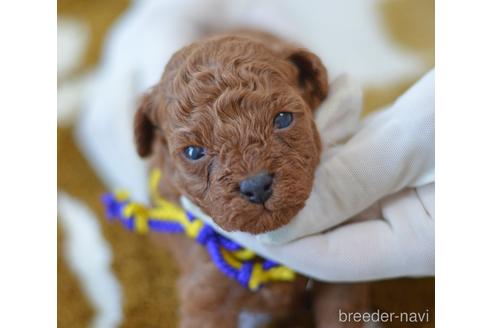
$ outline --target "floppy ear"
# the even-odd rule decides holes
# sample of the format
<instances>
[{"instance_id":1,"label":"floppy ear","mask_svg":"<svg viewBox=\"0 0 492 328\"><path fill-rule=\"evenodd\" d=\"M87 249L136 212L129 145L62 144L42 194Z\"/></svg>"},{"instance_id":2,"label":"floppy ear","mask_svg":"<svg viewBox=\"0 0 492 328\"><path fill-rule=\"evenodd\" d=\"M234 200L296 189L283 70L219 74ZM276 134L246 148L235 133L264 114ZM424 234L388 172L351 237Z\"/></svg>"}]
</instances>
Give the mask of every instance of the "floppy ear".
<instances>
[{"instance_id":1,"label":"floppy ear","mask_svg":"<svg viewBox=\"0 0 492 328\"><path fill-rule=\"evenodd\" d=\"M134 137L138 154L142 157L146 157L150 155L152 151L152 144L154 139L155 133L155 124L151 121L150 116L152 112L155 105L153 94L152 91L143 96L140 103L137 111L134 117Z\"/></svg>"},{"instance_id":2,"label":"floppy ear","mask_svg":"<svg viewBox=\"0 0 492 328\"><path fill-rule=\"evenodd\" d=\"M327 97L328 91L328 77L327 72L319 57L306 49L298 48L290 53L287 59L293 63L298 68L298 85L302 91L303 97L310 107L315 110L323 100Z\"/></svg>"}]
</instances>

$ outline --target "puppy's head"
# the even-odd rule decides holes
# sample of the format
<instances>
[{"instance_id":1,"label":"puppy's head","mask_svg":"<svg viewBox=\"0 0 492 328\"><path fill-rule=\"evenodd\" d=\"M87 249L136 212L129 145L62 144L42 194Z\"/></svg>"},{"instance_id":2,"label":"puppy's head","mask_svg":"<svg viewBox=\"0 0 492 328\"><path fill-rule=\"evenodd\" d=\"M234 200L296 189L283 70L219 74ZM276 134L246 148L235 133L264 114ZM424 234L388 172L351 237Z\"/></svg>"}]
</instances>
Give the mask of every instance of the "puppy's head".
<instances>
[{"instance_id":1,"label":"puppy's head","mask_svg":"<svg viewBox=\"0 0 492 328\"><path fill-rule=\"evenodd\" d=\"M238 230L255 234L275 229L289 222L303 206L312 188L314 171L320 156L320 142L313 118L313 111L327 95L328 84L326 71L317 56L303 49L290 47L273 50L263 43L244 37L229 37L211 39L190 45L176 53L167 65L161 80L144 98L135 117L135 135L139 154L144 157L151 155L159 158L161 168L175 187L214 219L217 224L227 231Z\"/></svg>"}]
</instances>

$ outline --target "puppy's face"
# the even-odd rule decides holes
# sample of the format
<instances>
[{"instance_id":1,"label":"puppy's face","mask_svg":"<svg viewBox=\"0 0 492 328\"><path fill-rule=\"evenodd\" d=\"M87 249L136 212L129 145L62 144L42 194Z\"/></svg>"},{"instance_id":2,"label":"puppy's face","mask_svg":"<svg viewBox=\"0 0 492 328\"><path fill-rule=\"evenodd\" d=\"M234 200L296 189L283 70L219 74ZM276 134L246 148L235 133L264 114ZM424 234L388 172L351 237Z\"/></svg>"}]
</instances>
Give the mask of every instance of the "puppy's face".
<instances>
[{"instance_id":1,"label":"puppy's face","mask_svg":"<svg viewBox=\"0 0 492 328\"><path fill-rule=\"evenodd\" d=\"M176 54L167 66L160 84L146 96L136 116L136 129L137 143L141 155L153 154L161 158L163 174L168 174L176 188L205 211L226 231L238 230L255 234L275 229L289 222L303 206L311 191L315 168L319 161L320 142L313 118L313 110L326 95L327 89L326 73L318 58L303 49L285 53L275 53L262 44L245 38L230 37L211 40L185 48Z\"/></svg>"}]
</instances>

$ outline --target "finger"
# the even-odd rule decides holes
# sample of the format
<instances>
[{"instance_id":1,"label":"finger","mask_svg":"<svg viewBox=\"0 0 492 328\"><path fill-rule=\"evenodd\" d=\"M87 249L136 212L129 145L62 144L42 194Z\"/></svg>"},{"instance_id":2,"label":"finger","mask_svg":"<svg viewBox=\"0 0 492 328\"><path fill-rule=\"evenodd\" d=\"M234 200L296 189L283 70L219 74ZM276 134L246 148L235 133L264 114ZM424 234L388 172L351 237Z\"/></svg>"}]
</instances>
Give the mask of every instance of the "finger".
<instances>
[{"instance_id":1,"label":"finger","mask_svg":"<svg viewBox=\"0 0 492 328\"><path fill-rule=\"evenodd\" d=\"M285 264L298 272L320 280L333 282L346 281L364 281L394 277L431 275L434 271L434 255L433 238L424 243L417 239L415 232L411 229L395 229L385 220L372 220L348 224L320 235L311 236L280 246L267 245L253 242L250 235L235 233L232 237L241 243L247 244L257 253Z\"/></svg>"},{"instance_id":2,"label":"finger","mask_svg":"<svg viewBox=\"0 0 492 328\"><path fill-rule=\"evenodd\" d=\"M373 220L348 224L323 234L307 237L282 246L265 246L255 251L273 257L300 273L325 281L356 281L378 279L401 274L399 270L402 266L403 258L398 239L391 227L385 220Z\"/></svg>"}]
</instances>

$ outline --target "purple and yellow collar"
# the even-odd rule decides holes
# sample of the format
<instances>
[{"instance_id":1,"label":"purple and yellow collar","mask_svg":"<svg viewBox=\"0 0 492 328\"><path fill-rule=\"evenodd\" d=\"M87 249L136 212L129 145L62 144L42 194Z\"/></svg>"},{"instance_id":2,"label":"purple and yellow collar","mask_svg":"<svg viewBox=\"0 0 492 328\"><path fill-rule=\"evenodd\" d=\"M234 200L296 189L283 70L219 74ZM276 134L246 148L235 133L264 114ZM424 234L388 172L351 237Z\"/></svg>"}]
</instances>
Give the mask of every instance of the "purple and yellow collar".
<instances>
[{"instance_id":1,"label":"purple and yellow collar","mask_svg":"<svg viewBox=\"0 0 492 328\"><path fill-rule=\"evenodd\" d=\"M243 286L253 291L257 290L267 283L277 281L291 281L295 279L295 272L288 268L270 260L259 257L252 251L243 247L232 240L216 232L213 228L196 217L162 198L158 192L158 187L161 176L159 170L153 170L150 176L150 194L154 207L150 207L131 201L129 193L122 191L105 194L103 198L107 217L112 220L118 220L127 228L138 233L146 233L152 231L162 233L182 233L195 240L206 248L211 259L222 273L238 282Z\"/></svg>"}]
</instances>

